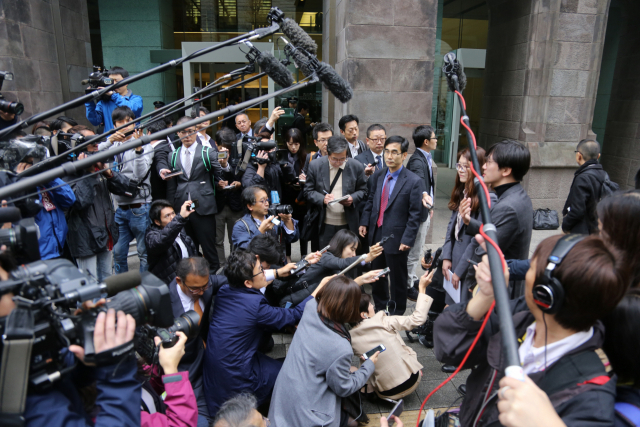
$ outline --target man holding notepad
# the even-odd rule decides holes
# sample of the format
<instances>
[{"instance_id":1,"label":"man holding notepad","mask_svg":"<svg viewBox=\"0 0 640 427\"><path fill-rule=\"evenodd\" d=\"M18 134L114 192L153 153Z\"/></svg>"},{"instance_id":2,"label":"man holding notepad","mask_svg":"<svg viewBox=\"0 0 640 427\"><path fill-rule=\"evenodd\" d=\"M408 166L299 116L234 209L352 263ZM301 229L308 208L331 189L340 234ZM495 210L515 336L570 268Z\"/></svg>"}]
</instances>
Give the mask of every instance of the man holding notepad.
<instances>
[{"instance_id":1,"label":"man holding notepad","mask_svg":"<svg viewBox=\"0 0 640 427\"><path fill-rule=\"evenodd\" d=\"M318 225L319 241L320 248L326 246L336 232L342 229L348 229L357 234L359 225L359 213L356 206L364 201L366 193L366 184L363 165L357 161L347 161L348 142L341 136L333 136L328 140L327 149L328 155L310 163L304 190L305 199L310 203L310 207L319 211Z\"/></svg>"}]
</instances>

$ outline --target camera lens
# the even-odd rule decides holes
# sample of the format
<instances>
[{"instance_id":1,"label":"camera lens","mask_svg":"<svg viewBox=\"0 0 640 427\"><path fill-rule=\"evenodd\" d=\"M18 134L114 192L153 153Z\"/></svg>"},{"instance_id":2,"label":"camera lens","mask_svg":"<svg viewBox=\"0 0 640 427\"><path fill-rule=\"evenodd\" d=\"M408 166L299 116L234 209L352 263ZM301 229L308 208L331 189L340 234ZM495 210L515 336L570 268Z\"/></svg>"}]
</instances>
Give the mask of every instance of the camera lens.
<instances>
[{"instance_id":1,"label":"camera lens","mask_svg":"<svg viewBox=\"0 0 640 427\"><path fill-rule=\"evenodd\" d=\"M22 103L16 102L11 102L4 100L0 100L0 111L2 111L6 113L20 115L24 112L24 107Z\"/></svg>"},{"instance_id":2,"label":"camera lens","mask_svg":"<svg viewBox=\"0 0 640 427\"><path fill-rule=\"evenodd\" d=\"M196 335L199 329L200 316L193 310L189 310L179 317L174 320L174 324L166 330L174 333L180 331L184 333L188 338L190 338Z\"/></svg>"},{"instance_id":3,"label":"camera lens","mask_svg":"<svg viewBox=\"0 0 640 427\"><path fill-rule=\"evenodd\" d=\"M286 214L288 215L293 213L293 209L291 205L286 205L282 204L284 205L279 205L275 206L275 213L278 214Z\"/></svg>"}]
</instances>

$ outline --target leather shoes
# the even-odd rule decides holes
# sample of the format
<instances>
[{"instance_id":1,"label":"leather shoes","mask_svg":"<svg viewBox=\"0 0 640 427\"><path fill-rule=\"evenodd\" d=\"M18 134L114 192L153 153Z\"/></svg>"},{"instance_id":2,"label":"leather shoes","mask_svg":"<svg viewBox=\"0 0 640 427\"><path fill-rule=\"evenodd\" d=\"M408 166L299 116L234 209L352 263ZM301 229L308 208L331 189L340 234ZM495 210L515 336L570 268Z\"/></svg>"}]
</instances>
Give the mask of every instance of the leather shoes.
<instances>
[{"instance_id":1,"label":"leather shoes","mask_svg":"<svg viewBox=\"0 0 640 427\"><path fill-rule=\"evenodd\" d=\"M446 373L454 373L457 368L457 366L451 365L446 365L446 364L442 366L441 370Z\"/></svg>"},{"instance_id":2,"label":"leather shoes","mask_svg":"<svg viewBox=\"0 0 640 427\"><path fill-rule=\"evenodd\" d=\"M467 387L466 389L466 384L463 384L458 387L459 394L466 395Z\"/></svg>"},{"instance_id":3,"label":"leather shoes","mask_svg":"<svg viewBox=\"0 0 640 427\"><path fill-rule=\"evenodd\" d=\"M415 287L410 287L412 288L408 288L407 295L407 299L412 301L416 302L418 297L419 293L418 289Z\"/></svg>"}]
</instances>

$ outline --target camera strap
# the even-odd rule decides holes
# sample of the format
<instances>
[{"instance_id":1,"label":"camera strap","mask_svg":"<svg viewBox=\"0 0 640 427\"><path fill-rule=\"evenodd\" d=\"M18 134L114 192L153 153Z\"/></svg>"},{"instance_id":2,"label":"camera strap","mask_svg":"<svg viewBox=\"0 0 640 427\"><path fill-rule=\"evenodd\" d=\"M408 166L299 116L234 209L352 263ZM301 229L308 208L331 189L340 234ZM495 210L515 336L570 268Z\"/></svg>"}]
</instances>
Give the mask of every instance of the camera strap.
<instances>
[{"instance_id":1,"label":"camera strap","mask_svg":"<svg viewBox=\"0 0 640 427\"><path fill-rule=\"evenodd\" d=\"M18 301L18 306L7 316L5 333L3 337L2 364L0 371L0 413L2 413L2 425L24 425L23 413L25 406L28 384L31 355L34 339L34 320L32 311Z\"/></svg>"}]
</instances>

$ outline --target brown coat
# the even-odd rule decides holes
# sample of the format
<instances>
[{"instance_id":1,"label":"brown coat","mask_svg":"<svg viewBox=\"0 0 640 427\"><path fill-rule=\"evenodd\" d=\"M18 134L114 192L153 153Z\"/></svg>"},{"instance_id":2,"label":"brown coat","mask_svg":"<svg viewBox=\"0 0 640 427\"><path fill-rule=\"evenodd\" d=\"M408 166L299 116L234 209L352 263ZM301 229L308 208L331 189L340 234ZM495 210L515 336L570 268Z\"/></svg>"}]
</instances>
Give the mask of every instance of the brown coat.
<instances>
[{"instance_id":1,"label":"brown coat","mask_svg":"<svg viewBox=\"0 0 640 427\"><path fill-rule=\"evenodd\" d=\"M387 349L380 354L373 373L368 382L378 391L390 390L408 380L411 375L419 371L423 366L418 362L416 353L405 344L399 332L412 329L425 323L429 309L434 299L422 293L418 297L415 310L410 316L387 316L382 310L371 318L363 320L359 325L350 331L353 351L358 357L382 343Z\"/></svg>"}]
</instances>

